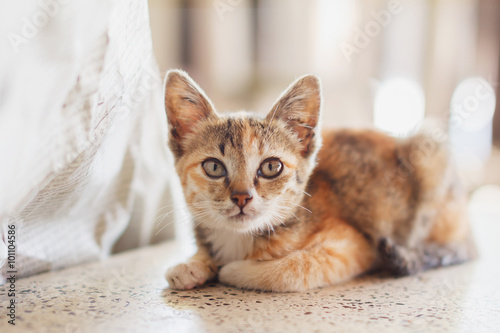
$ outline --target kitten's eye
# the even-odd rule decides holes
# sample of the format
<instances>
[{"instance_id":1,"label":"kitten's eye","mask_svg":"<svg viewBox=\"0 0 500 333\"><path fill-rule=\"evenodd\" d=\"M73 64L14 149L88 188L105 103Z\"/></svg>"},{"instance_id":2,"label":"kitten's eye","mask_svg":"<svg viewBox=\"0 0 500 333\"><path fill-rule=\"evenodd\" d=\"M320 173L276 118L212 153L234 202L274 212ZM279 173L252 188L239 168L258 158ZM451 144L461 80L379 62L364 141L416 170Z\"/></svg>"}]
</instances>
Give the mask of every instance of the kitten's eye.
<instances>
[{"instance_id":1,"label":"kitten's eye","mask_svg":"<svg viewBox=\"0 0 500 333\"><path fill-rule=\"evenodd\" d=\"M208 176L214 178L218 178L222 177L226 175L226 170L223 164L223 163L216 159L211 158L206 160L202 163L204 170Z\"/></svg>"},{"instance_id":2,"label":"kitten's eye","mask_svg":"<svg viewBox=\"0 0 500 333\"><path fill-rule=\"evenodd\" d=\"M269 158L264 161L261 165L259 171L259 175L263 176L265 178L272 178L276 177L281 173L283 169L283 165L281 161L279 159L275 158Z\"/></svg>"}]
</instances>

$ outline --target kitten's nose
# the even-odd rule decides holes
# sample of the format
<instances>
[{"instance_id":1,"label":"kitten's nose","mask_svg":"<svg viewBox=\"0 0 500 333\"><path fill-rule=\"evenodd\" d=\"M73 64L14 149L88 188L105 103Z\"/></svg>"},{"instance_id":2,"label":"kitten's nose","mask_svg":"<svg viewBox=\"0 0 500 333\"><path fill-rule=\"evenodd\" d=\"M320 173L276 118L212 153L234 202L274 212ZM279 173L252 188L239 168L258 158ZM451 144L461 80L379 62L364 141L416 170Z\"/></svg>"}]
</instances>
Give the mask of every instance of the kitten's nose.
<instances>
[{"instance_id":1,"label":"kitten's nose","mask_svg":"<svg viewBox=\"0 0 500 333\"><path fill-rule=\"evenodd\" d=\"M233 192L231 196L231 200L238 206L239 206L241 210L253 197L250 192L246 191L248 192Z\"/></svg>"}]
</instances>

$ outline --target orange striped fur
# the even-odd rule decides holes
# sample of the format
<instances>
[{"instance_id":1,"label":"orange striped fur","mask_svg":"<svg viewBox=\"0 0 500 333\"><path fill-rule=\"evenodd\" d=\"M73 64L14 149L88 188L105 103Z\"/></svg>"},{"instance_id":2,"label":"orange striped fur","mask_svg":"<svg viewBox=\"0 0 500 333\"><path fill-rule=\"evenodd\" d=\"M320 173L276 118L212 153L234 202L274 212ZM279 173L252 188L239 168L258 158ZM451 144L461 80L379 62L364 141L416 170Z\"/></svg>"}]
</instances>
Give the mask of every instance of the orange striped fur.
<instances>
[{"instance_id":1,"label":"orange striped fur","mask_svg":"<svg viewBox=\"0 0 500 333\"><path fill-rule=\"evenodd\" d=\"M396 275L408 275L433 267L457 263L473 258L475 254L464 209L466 195L458 184L444 146L422 135L404 140L398 140L375 131L363 130L327 130L321 136L321 96L319 80L314 76L305 76L293 83L280 97L265 118L243 112L227 115L217 113L211 102L189 76L181 71L170 71L167 76L165 90L165 103L170 134L169 143L194 222L198 251L189 261L167 270L167 280L173 289L191 289L217 277L222 283L244 288L284 292L304 290L339 283L374 269L385 269Z\"/></svg>"}]
</instances>

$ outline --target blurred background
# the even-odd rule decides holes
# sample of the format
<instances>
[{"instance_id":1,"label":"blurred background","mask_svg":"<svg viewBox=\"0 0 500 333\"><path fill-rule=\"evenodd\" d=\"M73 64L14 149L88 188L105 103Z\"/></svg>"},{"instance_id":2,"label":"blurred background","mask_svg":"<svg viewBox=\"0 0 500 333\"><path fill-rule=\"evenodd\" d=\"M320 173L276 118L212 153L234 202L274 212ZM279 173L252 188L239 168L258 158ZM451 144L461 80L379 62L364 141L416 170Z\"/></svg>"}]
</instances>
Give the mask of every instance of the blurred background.
<instances>
[{"instance_id":1,"label":"blurred background","mask_svg":"<svg viewBox=\"0 0 500 333\"><path fill-rule=\"evenodd\" d=\"M495 145L500 143L500 117L497 106L500 51L500 2L495 0L314 0L307 1L292 0L148 0L154 50L162 75L170 68L181 68L187 71L207 93L219 111L244 109L263 113L268 111L282 90L299 76L313 72L322 78L324 99L324 127L375 127L398 137L408 136L424 126L437 137L449 137L465 182L472 188L485 183L500 184L500 155Z\"/></svg>"}]
</instances>

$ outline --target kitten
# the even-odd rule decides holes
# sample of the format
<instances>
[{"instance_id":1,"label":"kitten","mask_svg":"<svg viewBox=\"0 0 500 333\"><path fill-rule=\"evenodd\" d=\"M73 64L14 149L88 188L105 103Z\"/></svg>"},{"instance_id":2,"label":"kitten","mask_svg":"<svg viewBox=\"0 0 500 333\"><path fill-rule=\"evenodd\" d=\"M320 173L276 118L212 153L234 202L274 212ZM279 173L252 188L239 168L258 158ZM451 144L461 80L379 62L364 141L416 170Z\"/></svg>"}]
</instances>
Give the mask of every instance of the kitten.
<instances>
[{"instance_id":1,"label":"kitten","mask_svg":"<svg viewBox=\"0 0 500 333\"><path fill-rule=\"evenodd\" d=\"M395 275L408 275L434 267L459 263L475 257L466 212L466 193L459 187L445 148L424 136L399 140L371 130L329 130L320 135L321 101L320 82L316 76L305 76L297 80L285 91L265 118L243 112L227 115L218 114L204 93L186 73L174 69L167 74L165 90L165 104L169 127L169 143L187 202L194 220L198 251L191 259L168 270L166 277L172 289L190 289L217 278L223 283L242 288L282 292L299 291L338 283L377 268L383 268Z\"/></svg>"}]
</instances>

